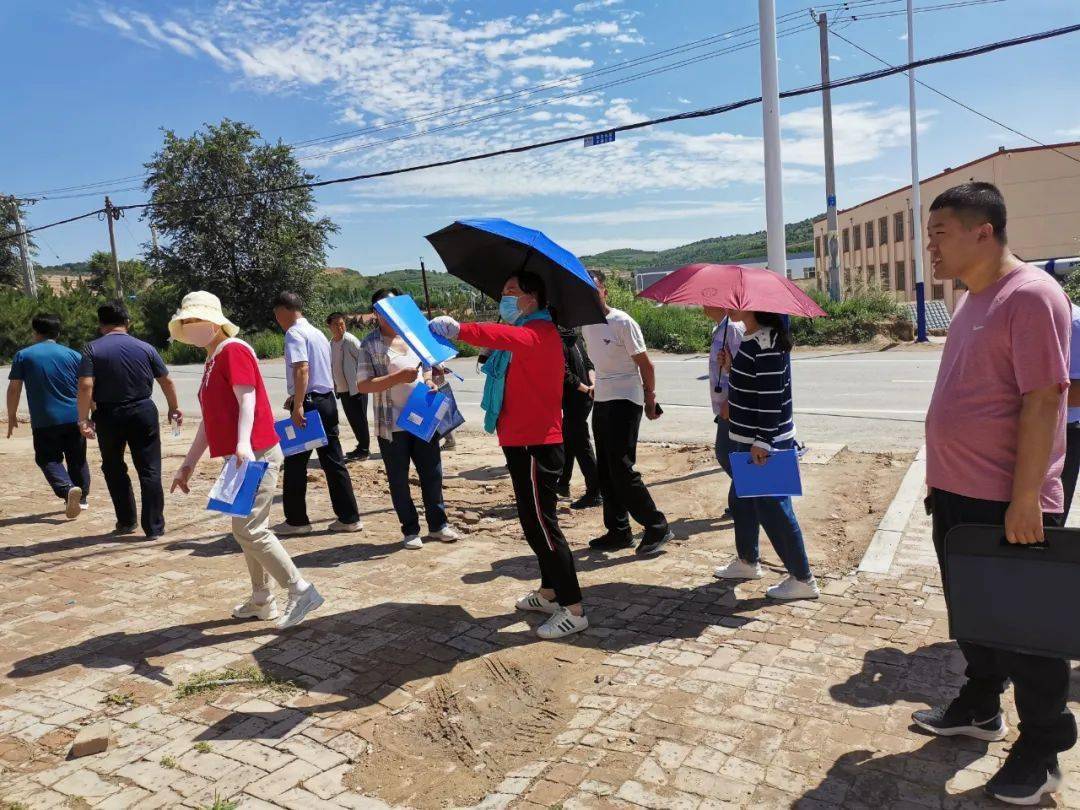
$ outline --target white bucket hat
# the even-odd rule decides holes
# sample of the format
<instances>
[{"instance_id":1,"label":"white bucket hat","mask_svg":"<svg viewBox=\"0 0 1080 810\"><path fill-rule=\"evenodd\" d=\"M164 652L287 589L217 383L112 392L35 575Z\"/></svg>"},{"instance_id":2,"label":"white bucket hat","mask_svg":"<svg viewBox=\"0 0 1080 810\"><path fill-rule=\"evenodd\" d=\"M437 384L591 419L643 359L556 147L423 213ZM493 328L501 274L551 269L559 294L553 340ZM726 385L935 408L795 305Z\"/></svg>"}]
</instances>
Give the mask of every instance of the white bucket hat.
<instances>
[{"instance_id":1,"label":"white bucket hat","mask_svg":"<svg viewBox=\"0 0 1080 810\"><path fill-rule=\"evenodd\" d=\"M241 330L224 316L219 298L215 295L206 291L196 291L185 295L178 310L169 323L169 330L171 337L175 340L180 340L182 336L182 321L186 319L196 319L209 322L221 326L225 334L229 337L235 337Z\"/></svg>"}]
</instances>

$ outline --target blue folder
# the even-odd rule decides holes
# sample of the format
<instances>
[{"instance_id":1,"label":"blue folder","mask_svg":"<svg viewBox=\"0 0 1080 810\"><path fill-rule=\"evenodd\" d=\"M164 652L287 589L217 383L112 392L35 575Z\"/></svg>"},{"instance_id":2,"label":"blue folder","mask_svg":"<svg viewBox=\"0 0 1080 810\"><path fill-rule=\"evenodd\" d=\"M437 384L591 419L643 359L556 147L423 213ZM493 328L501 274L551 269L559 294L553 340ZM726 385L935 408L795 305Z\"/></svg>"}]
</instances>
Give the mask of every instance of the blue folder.
<instances>
[{"instance_id":1,"label":"blue folder","mask_svg":"<svg viewBox=\"0 0 1080 810\"><path fill-rule=\"evenodd\" d=\"M269 466L267 462L256 461L248 463L244 479L232 502L210 498L207 505L207 509L238 517L248 517L253 510L257 491Z\"/></svg>"},{"instance_id":2,"label":"blue folder","mask_svg":"<svg viewBox=\"0 0 1080 810\"><path fill-rule=\"evenodd\" d=\"M415 386L395 425L413 434L425 441L430 441L449 409L449 399L446 395L432 390L422 383Z\"/></svg>"},{"instance_id":3,"label":"blue folder","mask_svg":"<svg viewBox=\"0 0 1080 810\"><path fill-rule=\"evenodd\" d=\"M305 411L306 425L303 429L296 426L292 419L287 418L274 423L275 430L279 438L282 451L285 456L295 455L302 452L310 451L328 444L328 440L318 410Z\"/></svg>"},{"instance_id":4,"label":"blue folder","mask_svg":"<svg viewBox=\"0 0 1080 810\"><path fill-rule=\"evenodd\" d=\"M802 495L802 487L798 461L798 452L794 449L786 449L772 452L765 464L760 466L753 463L750 452L733 452L729 454L732 470L733 481L737 497L743 498L772 496L777 497Z\"/></svg>"},{"instance_id":5,"label":"blue folder","mask_svg":"<svg viewBox=\"0 0 1080 810\"><path fill-rule=\"evenodd\" d=\"M428 321L412 297L408 295L397 295L381 299L374 305L377 312L387 319L395 330L406 342L426 366L438 366L457 356L457 350L452 342L431 332Z\"/></svg>"}]
</instances>

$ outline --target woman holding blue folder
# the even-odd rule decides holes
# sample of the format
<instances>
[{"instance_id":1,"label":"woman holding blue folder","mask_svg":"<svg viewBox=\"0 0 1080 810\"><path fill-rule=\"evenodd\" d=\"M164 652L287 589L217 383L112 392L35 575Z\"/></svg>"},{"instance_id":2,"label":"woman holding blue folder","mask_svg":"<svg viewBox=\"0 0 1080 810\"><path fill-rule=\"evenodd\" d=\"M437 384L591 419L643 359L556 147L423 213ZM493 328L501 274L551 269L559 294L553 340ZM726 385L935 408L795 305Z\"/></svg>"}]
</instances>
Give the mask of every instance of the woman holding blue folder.
<instances>
[{"instance_id":1,"label":"woman holding blue folder","mask_svg":"<svg viewBox=\"0 0 1080 810\"><path fill-rule=\"evenodd\" d=\"M733 311L729 316L745 326L745 335L734 357L725 349L723 353L723 369L729 373L728 390L729 452L749 452L752 463L764 466L773 452L793 448L795 434L790 366L791 334L781 315L769 312ZM818 598L819 591L806 554L802 532L788 496L762 496L758 497L735 497L733 505L737 558L714 572L721 579L758 579L763 576L759 555L759 532L763 528L788 573L787 579L767 589L767 597L784 600Z\"/></svg>"},{"instance_id":2,"label":"woman holding blue folder","mask_svg":"<svg viewBox=\"0 0 1080 810\"><path fill-rule=\"evenodd\" d=\"M209 448L211 458L235 457L237 463L261 461L268 465L255 494L252 511L245 517L232 517L232 532L242 550L252 582L251 598L233 609L232 616L242 619L276 620L279 630L294 626L325 601L314 587L301 576L286 550L270 528L270 511L283 458L274 427L273 414L255 353L247 343L234 337L240 330L223 315L218 297L200 290L186 295L168 327L174 340L206 349L207 359L198 395L203 418L185 459L173 479L171 491L189 492L189 481L199 461ZM280 613L270 587L270 577L289 592L284 613Z\"/></svg>"}]
</instances>

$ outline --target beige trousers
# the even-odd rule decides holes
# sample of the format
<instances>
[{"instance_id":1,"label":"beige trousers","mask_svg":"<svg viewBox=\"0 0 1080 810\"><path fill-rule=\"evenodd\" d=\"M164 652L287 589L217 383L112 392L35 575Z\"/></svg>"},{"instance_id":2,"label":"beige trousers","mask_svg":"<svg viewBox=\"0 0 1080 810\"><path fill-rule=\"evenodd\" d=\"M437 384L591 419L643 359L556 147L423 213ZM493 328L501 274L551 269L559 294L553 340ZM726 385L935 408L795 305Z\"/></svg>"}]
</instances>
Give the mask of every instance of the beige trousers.
<instances>
[{"instance_id":1,"label":"beige trousers","mask_svg":"<svg viewBox=\"0 0 1080 810\"><path fill-rule=\"evenodd\" d=\"M243 552L250 574L253 591L262 591L269 589L269 576L273 578L281 587L289 587L301 578L287 551L270 528L270 516L280 470L284 457L279 446L275 446L256 454L257 460L266 461L269 465L257 492L252 513L246 518L232 517L232 532Z\"/></svg>"}]
</instances>

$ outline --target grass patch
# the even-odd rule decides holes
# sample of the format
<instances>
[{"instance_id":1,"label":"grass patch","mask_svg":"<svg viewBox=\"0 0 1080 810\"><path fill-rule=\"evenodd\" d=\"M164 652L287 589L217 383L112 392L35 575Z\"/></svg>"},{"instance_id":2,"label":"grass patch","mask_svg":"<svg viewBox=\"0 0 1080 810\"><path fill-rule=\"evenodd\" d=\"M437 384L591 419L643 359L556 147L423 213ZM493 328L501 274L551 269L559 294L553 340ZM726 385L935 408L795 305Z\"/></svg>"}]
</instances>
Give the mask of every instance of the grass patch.
<instances>
[{"instance_id":1,"label":"grass patch","mask_svg":"<svg viewBox=\"0 0 1080 810\"><path fill-rule=\"evenodd\" d=\"M165 756L161 758L161 759L159 764L163 767L171 769L175 769L177 767L177 763L175 759L171 756Z\"/></svg>"},{"instance_id":2,"label":"grass patch","mask_svg":"<svg viewBox=\"0 0 1080 810\"><path fill-rule=\"evenodd\" d=\"M135 699L130 693L111 693L102 698L101 702L107 705L122 708L132 708L135 704Z\"/></svg>"},{"instance_id":3,"label":"grass patch","mask_svg":"<svg viewBox=\"0 0 1080 810\"><path fill-rule=\"evenodd\" d=\"M239 669L231 668L217 671L198 673L177 687L177 696L181 698L235 685L268 687L280 692L289 692L299 690L299 686L291 681L278 678L265 672L258 667L253 666Z\"/></svg>"},{"instance_id":4,"label":"grass patch","mask_svg":"<svg viewBox=\"0 0 1080 810\"><path fill-rule=\"evenodd\" d=\"M194 746L194 750L199 753L205 754L206 753L211 753L213 750L211 744L205 741L197 741Z\"/></svg>"},{"instance_id":5,"label":"grass patch","mask_svg":"<svg viewBox=\"0 0 1080 810\"><path fill-rule=\"evenodd\" d=\"M210 805L205 807L204 810L237 810L239 803L233 800L221 799L215 795L214 802Z\"/></svg>"}]
</instances>

